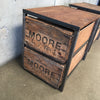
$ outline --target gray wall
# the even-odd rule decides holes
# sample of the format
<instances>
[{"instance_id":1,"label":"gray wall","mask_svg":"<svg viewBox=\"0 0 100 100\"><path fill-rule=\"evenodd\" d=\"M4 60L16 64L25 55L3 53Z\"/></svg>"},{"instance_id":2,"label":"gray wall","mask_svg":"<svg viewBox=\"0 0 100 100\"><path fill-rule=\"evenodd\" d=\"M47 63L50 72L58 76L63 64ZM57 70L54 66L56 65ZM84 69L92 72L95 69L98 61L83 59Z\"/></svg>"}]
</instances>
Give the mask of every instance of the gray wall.
<instances>
[{"instance_id":1,"label":"gray wall","mask_svg":"<svg viewBox=\"0 0 100 100\"><path fill-rule=\"evenodd\" d=\"M22 9L30 8L41 7L47 6L60 5L64 5L62 4L68 5L68 3L72 3L78 1L76 2L86 1L96 4L97 1L95 0L0 0L0 67L3 63L4 64L14 58L21 54L22 46Z\"/></svg>"}]
</instances>

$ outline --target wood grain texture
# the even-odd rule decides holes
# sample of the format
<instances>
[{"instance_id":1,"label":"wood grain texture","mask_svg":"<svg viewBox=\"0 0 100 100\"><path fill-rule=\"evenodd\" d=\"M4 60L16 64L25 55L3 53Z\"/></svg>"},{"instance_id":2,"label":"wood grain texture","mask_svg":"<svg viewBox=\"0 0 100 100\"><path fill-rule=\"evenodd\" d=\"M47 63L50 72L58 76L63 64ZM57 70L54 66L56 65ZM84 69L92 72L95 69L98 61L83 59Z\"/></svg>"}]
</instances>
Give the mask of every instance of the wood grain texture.
<instances>
[{"instance_id":1,"label":"wood grain texture","mask_svg":"<svg viewBox=\"0 0 100 100\"><path fill-rule=\"evenodd\" d=\"M78 36L77 41L75 47L74 52L76 52L76 50L80 48L88 39L89 41L90 36L94 26L95 22L92 23L80 31Z\"/></svg>"},{"instance_id":2,"label":"wood grain texture","mask_svg":"<svg viewBox=\"0 0 100 100\"><path fill-rule=\"evenodd\" d=\"M73 70L83 57L84 55L87 44L72 58L72 59L69 69L67 76L70 74Z\"/></svg>"},{"instance_id":3,"label":"wood grain texture","mask_svg":"<svg viewBox=\"0 0 100 100\"><path fill-rule=\"evenodd\" d=\"M95 5L93 4L87 3L83 2L85 3L77 3L71 4L79 7L82 7L94 10L99 11L100 11L100 6Z\"/></svg>"},{"instance_id":4,"label":"wood grain texture","mask_svg":"<svg viewBox=\"0 0 100 100\"><path fill-rule=\"evenodd\" d=\"M55 59L56 60L61 62L64 63L67 61L69 54L71 46L72 38L73 37L72 32L67 30L63 29L57 27L46 23L42 21L37 20L32 18L26 17L25 32L25 44L35 49L40 52L45 54Z\"/></svg>"},{"instance_id":5,"label":"wood grain texture","mask_svg":"<svg viewBox=\"0 0 100 100\"><path fill-rule=\"evenodd\" d=\"M36 50L49 56L50 57L51 57L57 61L62 62L60 63L65 63L68 59L69 54L71 46L72 46L73 34L74 33L68 30L64 29L63 29L59 27L52 25L49 23L44 22L39 20L28 17L26 17L25 28L25 38L24 43L30 47ZM77 40L74 51L75 52L88 40L91 34L95 22L92 23L86 27L81 30L80 29L79 35L77 39Z\"/></svg>"},{"instance_id":6,"label":"wood grain texture","mask_svg":"<svg viewBox=\"0 0 100 100\"><path fill-rule=\"evenodd\" d=\"M81 30L83 28L92 22L99 18L99 15L83 11L75 9L69 8L71 7L59 6L54 6L52 7L43 7L39 8L27 9L29 11L42 15L50 18L53 19L66 23L80 27Z\"/></svg>"},{"instance_id":7,"label":"wood grain texture","mask_svg":"<svg viewBox=\"0 0 100 100\"><path fill-rule=\"evenodd\" d=\"M64 65L61 65L49 59L48 58L41 55L25 47L24 48L24 68L30 72L34 74L42 79L56 88L59 88L60 84L61 86L63 74L64 69Z\"/></svg>"}]
</instances>

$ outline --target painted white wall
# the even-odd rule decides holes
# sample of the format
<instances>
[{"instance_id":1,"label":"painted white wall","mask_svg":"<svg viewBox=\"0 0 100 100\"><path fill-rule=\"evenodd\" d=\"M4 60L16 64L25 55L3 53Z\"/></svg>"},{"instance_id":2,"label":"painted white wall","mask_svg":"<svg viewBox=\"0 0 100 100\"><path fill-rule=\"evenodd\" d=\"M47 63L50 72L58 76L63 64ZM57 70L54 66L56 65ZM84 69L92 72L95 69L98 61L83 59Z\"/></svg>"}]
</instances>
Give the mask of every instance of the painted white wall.
<instances>
[{"instance_id":1,"label":"painted white wall","mask_svg":"<svg viewBox=\"0 0 100 100\"><path fill-rule=\"evenodd\" d=\"M53 6L54 4L54 0L0 0L0 66L4 64L14 58L21 54L22 44L22 20L23 22L22 17L22 9L31 8L40 7L49 6Z\"/></svg>"},{"instance_id":2,"label":"painted white wall","mask_svg":"<svg viewBox=\"0 0 100 100\"><path fill-rule=\"evenodd\" d=\"M6 63L12 59L16 57L21 54L22 46L22 20L23 22L22 17L22 9L30 8L41 7L47 6L62 5L74 2L85 1L89 1L93 3L96 3L96 0L0 0L0 66Z\"/></svg>"},{"instance_id":3,"label":"painted white wall","mask_svg":"<svg viewBox=\"0 0 100 100\"><path fill-rule=\"evenodd\" d=\"M64 4L67 5L70 3L78 3L85 2L93 4L97 4L98 2L98 0L64 0Z\"/></svg>"}]
</instances>

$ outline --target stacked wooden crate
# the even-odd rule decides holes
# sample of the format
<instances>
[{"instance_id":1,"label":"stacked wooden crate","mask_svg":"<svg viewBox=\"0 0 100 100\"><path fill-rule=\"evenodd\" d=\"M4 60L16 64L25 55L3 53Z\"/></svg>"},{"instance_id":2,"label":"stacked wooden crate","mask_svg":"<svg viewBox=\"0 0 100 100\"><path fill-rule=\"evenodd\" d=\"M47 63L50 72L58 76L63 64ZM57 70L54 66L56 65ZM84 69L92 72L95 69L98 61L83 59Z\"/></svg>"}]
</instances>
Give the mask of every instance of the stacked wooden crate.
<instances>
[{"instance_id":1,"label":"stacked wooden crate","mask_svg":"<svg viewBox=\"0 0 100 100\"><path fill-rule=\"evenodd\" d=\"M85 2L84 3L74 3L74 4L69 4L70 7L73 7L87 12L90 12L95 14L100 15L100 6L94 5L93 4L85 3ZM100 22L99 23L97 23L97 26L98 27L97 30L94 30L95 32L94 32L94 35L91 36L91 38L90 38L90 43L89 46L88 46L87 51L89 51L92 45L93 41L98 40L100 38ZM86 56L87 54L84 55ZM99 24L99 27L98 24ZM99 19L100 20L100 19ZM86 52L87 53L87 52ZM85 58L85 57L84 58Z\"/></svg>"},{"instance_id":2,"label":"stacked wooden crate","mask_svg":"<svg viewBox=\"0 0 100 100\"><path fill-rule=\"evenodd\" d=\"M66 79L75 68L77 65L83 58L85 51L89 44L89 40L90 38L94 33L96 29L97 29L96 24L98 21L99 16L96 15L91 13L79 10L73 9L69 7L61 6L57 6L53 7L45 7L41 8L25 9L23 11L24 32L24 36L23 63L23 68L27 70L53 87L62 91L64 86L65 81Z\"/></svg>"}]
</instances>

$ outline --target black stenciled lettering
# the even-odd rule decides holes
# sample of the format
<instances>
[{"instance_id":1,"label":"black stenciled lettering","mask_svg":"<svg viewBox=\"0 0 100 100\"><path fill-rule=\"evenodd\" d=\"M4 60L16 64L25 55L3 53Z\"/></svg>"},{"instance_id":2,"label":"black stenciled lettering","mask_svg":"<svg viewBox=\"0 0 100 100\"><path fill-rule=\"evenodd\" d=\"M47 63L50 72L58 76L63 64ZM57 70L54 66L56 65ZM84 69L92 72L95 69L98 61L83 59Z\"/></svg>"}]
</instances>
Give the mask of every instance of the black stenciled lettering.
<instances>
[{"instance_id":1,"label":"black stenciled lettering","mask_svg":"<svg viewBox=\"0 0 100 100\"><path fill-rule=\"evenodd\" d=\"M33 62L34 61L31 61L28 57L27 61L28 59L28 62L32 68Z\"/></svg>"},{"instance_id":2,"label":"black stenciled lettering","mask_svg":"<svg viewBox=\"0 0 100 100\"><path fill-rule=\"evenodd\" d=\"M34 65L34 69L35 67L37 70L38 66L38 65L35 61Z\"/></svg>"},{"instance_id":3,"label":"black stenciled lettering","mask_svg":"<svg viewBox=\"0 0 100 100\"><path fill-rule=\"evenodd\" d=\"M47 69L45 69L45 74L48 74L49 76L50 72L48 69Z\"/></svg>"},{"instance_id":4,"label":"black stenciled lettering","mask_svg":"<svg viewBox=\"0 0 100 100\"><path fill-rule=\"evenodd\" d=\"M29 30L29 37L31 37L31 30Z\"/></svg>"},{"instance_id":5,"label":"black stenciled lettering","mask_svg":"<svg viewBox=\"0 0 100 100\"><path fill-rule=\"evenodd\" d=\"M41 64L39 68L41 71L44 71L44 68Z\"/></svg>"},{"instance_id":6,"label":"black stenciled lettering","mask_svg":"<svg viewBox=\"0 0 100 100\"><path fill-rule=\"evenodd\" d=\"M55 79L59 81L59 77L60 75L56 73L52 72L51 73L51 78Z\"/></svg>"},{"instance_id":7,"label":"black stenciled lettering","mask_svg":"<svg viewBox=\"0 0 100 100\"><path fill-rule=\"evenodd\" d=\"M44 49L47 51L51 52L51 48L47 46L44 46Z\"/></svg>"},{"instance_id":8,"label":"black stenciled lettering","mask_svg":"<svg viewBox=\"0 0 100 100\"><path fill-rule=\"evenodd\" d=\"M28 63L30 63L30 59L28 57L27 61L28 59Z\"/></svg>"},{"instance_id":9,"label":"black stenciled lettering","mask_svg":"<svg viewBox=\"0 0 100 100\"><path fill-rule=\"evenodd\" d=\"M38 34L36 34L36 40L39 41L41 40L41 36L38 32Z\"/></svg>"},{"instance_id":10,"label":"black stenciled lettering","mask_svg":"<svg viewBox=\"0 0 100 100\"><path fill-rule=\"evenodd\" d=\"M47 36L46 38L45 35L42 39L42 43L45 44L48 42Z\"/></svg>"},{"instance_id":11,"label":"black stenciled lettering","mask_svg":"<svg viewBox=\"0 0 100 100\"><path fill-rule=\"evenodd\" d=\"M31 68L33 65L33 61L30 62Z\"/></svg>"},{"instance_id":12,"label":"black stenciled lettering","mask_svg":"<svg viewBox=\"0 0 100 100\"><path fill-rule=\"evenodd\" d=\"M32 36L30 37L34 38L35 34L35 32L32 32Z\"/></svg>"},{"instance_id":13,"label":"black stenciled lettering","mask_svg":"<svg viewBox=\"0 0 100 100\"><path fill-rule=\"evenodd\" d=\"M60 50L61 48L61 44L62 43L58 42L56 44L56 49Z\"/></svg>"},{"instance_id":14,"label":"black stenciled lettering","mask_svg":"<svg viewBox=\"0 0 100 100\"><path fill-rule=\"evenodd\" d=\"M34 43L33 40L34 40L35 32L33 32L32 35L32 43Z\"/></svg>"},{"instance_id":15,"label":"black stenciled lettering","mask_svg":"<svg viewBox=\"0 0 100 100\"><path fill-rule=\"evenodd\" d=\"M50 39L49 40L49 44L53 45L51 46L54 47L54 40Z\"/></svg>"}]
</instances>

